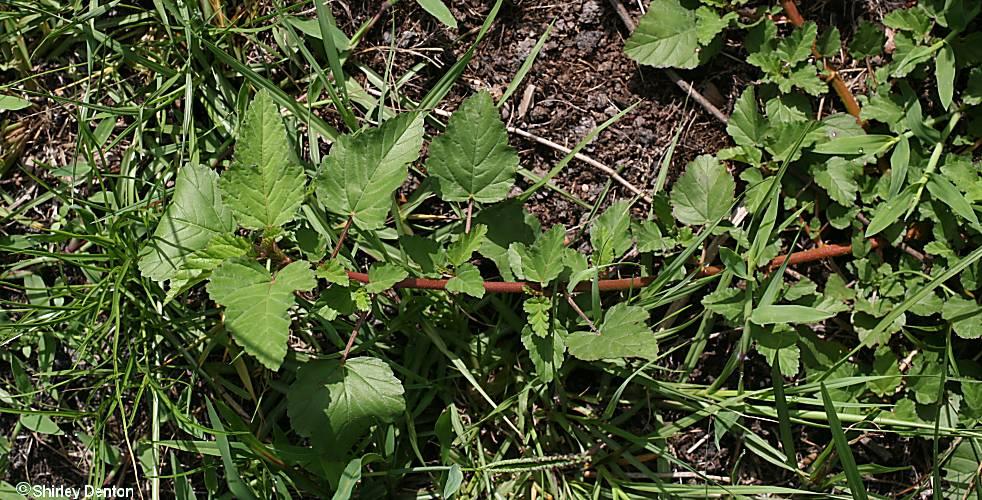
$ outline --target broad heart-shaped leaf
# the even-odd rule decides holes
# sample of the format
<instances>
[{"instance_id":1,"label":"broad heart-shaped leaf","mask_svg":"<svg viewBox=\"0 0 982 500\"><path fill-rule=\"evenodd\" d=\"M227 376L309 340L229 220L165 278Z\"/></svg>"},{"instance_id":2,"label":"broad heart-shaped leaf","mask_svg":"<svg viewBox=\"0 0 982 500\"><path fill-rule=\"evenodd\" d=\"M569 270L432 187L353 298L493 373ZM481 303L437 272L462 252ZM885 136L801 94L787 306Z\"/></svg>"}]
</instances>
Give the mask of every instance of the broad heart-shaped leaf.
<instances>
[{"instance_id":1,"label":"broad heart-shaped leaf","mask_svg":"<svg viewBox=\"0 0 982 500\"><path fill-rule=\"evenodd\" d=\"M508 143L507 131L489 93L483 90L464 101L449 119L445 133L431 141L426 167L427 172L436 179L440 198L449 201L461 201L472 200L483 203L493 203L505 198L514 183L514 176L519 163L518 155Z\"/></svg>"},{"instance_id":2,"label":"broad heart-shaped leaf","mask_svg":"<svg viewBox=\"0 0 982 500\"><path fill-rule=\"evenodd\" d=\"M388 120L378 127L339 137L320 167L316 181L317 197L328 211L350 218L357 227L364 230L374 230L383 226L392 203L391 195L402 183L408 175L407 165L417 159L422 145L423 133L422 119L417 114L404 114Z\"/></svg>"},{"instance_id":3,"label":"broad heart-shaped leaf","mask_svg":"<svg viewBox=\"0 0 982 500\"><path fill-rule=\"evenodd\" d=\"M300 290L312 290L316 285L316 279L308 261L293 262L272 276L267 270L252 260L237 259L227 261L213 272L207 288L210 298L225 307L225 325L237 343L270 370L277 370L286 354L290 327L289 308L294 305L294 292Z\"/></svg>"},{"instance_id":4,"label":"broad heart-shaped leaf","mask_svg":"<svg viewBox=\"0 0 982 500\"><path fill-rule=\"evenodd\" d=\"M631 247L630 222L630 204L626 201L621 201L613 204L600 216L595 220L590 229L590 238L594 253L592 257L594 265L599 266L609 264L621 256Z\"/></svg>"},{"instance_id":5,"label":"broad heart-shaped leaf","mask_svg":"<svg viewBox=\"0 0 982 500\"><path fill-rule=\"evenodd\" d=\"M158 282L173 278L178 270L185 268L187 257L196 251L204 248L216 235L229 234L235 229L232 215L222 202L218 188L218 175L206 166L186 165L178 173L173 198L147 245L142 249L138 267L142 274Z\"/></svg>"},{"instance_id":6,"label":"broad heart-shaped leaf","mask_svg":"<svg viewBox=\"0 0 982 500\"><path fill-rule=\"evenodd\" d=\"M539 235L532 247L528 247L523 243L512 243L509 248L509 257L512 269L520 278L536 282L545 285L560 275L564 268L564 250L565 228L561 225L556 225L546 232Z\"/></svg>"},{"instance_id":7,"label":"broad heart-shaped leaf","mask_svg":"<svg viewBox=\"0 0 982 500\"><path fill-rule=\"evenodd\" d=\"M951 297L944 305L942 309L942 315L943 319L950 321L955 332L959 337L970 339L976 339L982 336L982 307L973 301L959 297Z\"/></svg>"},{"instance_id":8,"label":"broad heart-shaped leaf","mask_svg":"<svg viewBox=\"0 0 982 500\"><path fill-rule=\"evenodd\" d=\"M234 212L236 220L245 228L270 232L277 231L280 226L293 220L305 196L305 174L293 150L278 108L268 91L260 91L246 112L241 124L236 144L235 159L232 165L222 176L220 184L224 200Z\"/></svg>"},{"instance_id":9,"label":"broad heart-shaped leaf","mask_svg":"<svg viewBox=\"0 0 982 500\"><path fill-rule=\"evenodd\" d=\"M731 175L722 164L710 155L701 155L688 164L685 171L673 187L670 197L675 217L684 224L693 225L709 225L727 214L734 200L735 183Z\"/></svg>"},{"instance_id":10,"label":"broad heart-shaped leaf","mask_svg":"<svg viewBox=\"0 0 982 500\"><path fill-rule=\"evenodd\" d=\"M652 360L657 359L658 347L655 337L647 325L648 313L641 307L618 303L607 311L603 322L599 328L600 334L589 332L575 332L567 337L567 345L570 354L580 359L587 361L633 357L637 357Z\"/></svg>"},{"instance_id":11,"label":"broad heart-shaped leaf","mask_svg":"<svg viewBox=\"0 0 982 500\"><path fill-rule=\"evenodd\" d=\"M287 394L287 411L295 431L303 436L312 438L315 447L322 449L333 449L332 453L346 455L350 446L362 436L365 430L378 422L391 422L405 411L404 388L389 366L380 359L367 357L351 358L342 364L339 360L317 360L308 362L299 368L296 380L291 386Z\"/></svg>"},{"instance_id":12,"label":"broad heart-shaped leaf","mask_svg":"<svg viewBox=\"0 0 982 500\"><path fill-rule=\"evenodd\" d=\"M663 68L672 67L690 69L699 65L699 30L695 11L683 7L678 0L653 0L646 14L640 19L637 27L625 44L625 52L629 57L642 64Z\"/></svg>"}]
</instances>

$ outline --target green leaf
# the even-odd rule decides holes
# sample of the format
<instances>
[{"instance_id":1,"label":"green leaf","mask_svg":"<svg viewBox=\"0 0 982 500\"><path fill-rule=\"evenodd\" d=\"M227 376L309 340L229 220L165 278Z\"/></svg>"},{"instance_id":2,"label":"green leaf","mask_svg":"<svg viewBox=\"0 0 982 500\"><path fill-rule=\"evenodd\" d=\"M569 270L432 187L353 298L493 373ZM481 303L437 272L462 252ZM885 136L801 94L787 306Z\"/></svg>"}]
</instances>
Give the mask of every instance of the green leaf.
<instances>
[{"instance_id":1,"label":"green leaf","mask_svg":"<svg viewBox=\"0 0 982 500\"><path fill-rule=\"evenodd\" d=\"M902 375L899 368L897 357L887 345L882 345L876 349L873 366L873 374L878 377L868 381L867 384L872 391L879 396L882 397L894 394L902 379Z\"/></svg>"},{"instance_id":2,"label":"green leaf","mask_svg":"<svg viewBox=\"0 0 982 500\"><path fill-rule=\"evenodd\" d=\"M837 412L837 408L824 383L820 383L820 388L825 409L834 444L852 496L858 500L867 500L867 495L863 481L849 446L849 442L842 428Z\"/></svg>"},{"instance_id":3,"label":"green leaf","mask_svg":"<svg viewBox=\"0 0 982 500\"><path fill-rule=\"evenodd\" d=\"M710 311L721 316L730 324L739 325L744 323L744 317L745 291L734 288L725 288L706 295L701 302L704 307Z\"/></svg>"},{"instance_id":4,"label":"green leaf","mask_svg":"<svg viewBox=\"0 0 982 500\"><path fill-rule=\"evenodd\" d=\"M956 64L954 51L950 45L944 44L935 59L936 67L936 76L938 92L942 106L946 110L950 107L954 93L954 85L956 74Z\"/></svg>"},{"instance_id":5,"label":"green leaf","mask_svg":"<svg viewBox=\"0 0 982 500\"><path fill-rule=\"evenodd\" d=\"M814 173L814 181L825 190L831 199L846 207L854 206L859 187L857 180L862 173L862 164L844 159L840 157L833 157L826 162L825 167Z\"/></svg>"},{"instance_id":6,"label":"green leaf","mask_svg":"<svg viewBox=\"0 0 982 500\"><path fill-rule=\"evenodd\" d=\"M464 263L457 267L455 276L448 280L446 286L446 290L453 293L463 293L478 298L483 298L485 291L483 283L483 279L478 268L472 264Z\"/></svg>"},{"instance_id":7,"label":"green leaf","mask_svg":"<svg viewBox=\"0 0 982 500\"><path fill-rule=\"evenodd\" d=\"M784 65L793 66L798 63L807 60L811 55L811 49L815 42L817 35L817 26L814 22L808 21L801 27L796 29L788 36L784 38L779 42L775 51Z\"/></svg>"},{"instance_id":8,"label":"green leaf","mask_svg":"<svg viewBox=\"0 0 982 500\"><path fill-rule=\"evenodd\" d=\"M670 195L674 215L680 222L690 225L703 225L710 224L727 215L734 201L735 183L732 176L720 162L710 155L701 155L688 164L684 173L676 182Z\"/></svg>"},{"instance_id":9,"label":"green leaf","mask_svg":"<svg viewBox=\"0 0 982 500\"><path fill-rule=\"evenodd\" d=\"M512 243L509 248L509 255L512 269L520 278L544 285L557 278L564 268L564 243L566 231L562 225L555 225L548 231L540 235L532 246L528 247L523 243Z\"/></svg>"},{"instance_id":10,"label":"green leaf","mask_svg":"<svg viewBox=\"0 0 982 500\"><path fill-rule=\"evenodd\" d=\"M318 278L324 279L331 283L339 285L346 288L350 282L347 272L339 259L332 259L324 262L318 266L315 273Z\"/></svg>"},{"instance_id":11,"label":"green leaf","mask_svg":"<svg viewBox=\"0 0 982 500\"><path fill-rule=\"evenodd\" d=\"M841 35L838 29L834 26L819 36L816 42L816 47L820 54L824 56L833 56L837 54L841 48Z\"/></svg>"},{"instance_id":12,"label":"green leaf","mask_svg":"<svg viewBox=\"0 0 982 500\"><path fill-rule=\"evenodd\" d=\"M172 300L178 295L208 277L211 271L219 267L224 261L245 256L252 251L252 244L246 239L228 234L220 234L211 239L205 248L198 250L191 254L185 259L183 267L175 272L171 279L166 301Z\"/></svg>"},{"instance_id":13,"label":"green leaf","mask_svg":"<svg viewBox=\"0 0 982 500\"><path fill-rule=\"evenodd\" d=\"M531 327L527 325L522 330L521 339L535 368L535 373L543 382L548 383L554 380L556 374L563 364L565 359L567 331L557 323L553 329L545 335L541 336L533 332Z\"/></svg>"},{"instance_id":14,"label":"green leaf","mask_svg":"<svg viewBox=\"0 0 982 500\"><path fill-rule=\"evenodd\" d=\"M761 325L787 323L791 324L810 323L815 323L830 318L836 313L812 307L797 305L765 305L757 307L751 314L750 320L755 323Z\"/></svg>"},{"instance_id":15,"label":"green leaf","mask_svg":"<svg viewBox=\"0 0 982 500\"><path fill-rule=\"evenodd\" d=\"M474 218L474 222L486 225L488 229L486 237L482 239L478 252L483 256L494 261L503 279L509 281L514 279L511 268L509 246L513 243L518 242L526 244L533 244L540 229L538 219L527 211L516 199L496 204L482 211Z\"/></svg>"},{"instance_id":16,"label":"green leaf","mask_svg":"<svg viewBox=\"0 0 982 500\"><path fill-rule=\"evenodd\" d=\"M373 425L384 422L391 422L405 411L404 390L402 384L394 375L391 368L380 359L365 357L349 359L342 364L339 360L316 360L305 363L298 369L296 381L291 385L287 395L287 411L294 429L299 434L312 439L319 448L335 448L335 452L346 454L348 449L357 440Z\"/></svg>"},{"instance_id":17,"label":"green leaf","mask_svg":"<svg viewBox=\"0 0 982 500\"><path fill-rule=\"evenodd\" d=\"M738 19L739 15L735 12L728 12L722 17L713 9L703 6L696 9L697 27L697 39L700 45L706 46L713 42L717 35L727 27L732 20Z\"/></svg>"},{"instance_id":18,"label":"green leaf","mask_svg":"<svg viewBox=\"0 0 982 500\"><path fill-rule=\"evenodd\" d=\"M227 261L214 271L207 288L210 297L219 304L225 306L225 325L235 341L247 352L270 370L277 370L285 357L290 330L289 310L294 304L294 292L312 290L317 284L309 262L303 261L294 262L277 272L275 276L252 260L238 259Z\"/></svg>"},{"instance_id":19,"label":"green leaf","mask_svg":"<svg viewBox=\"0 0 982 500\"><path fill-rule=\"evenodd\" d=\"M951 322L953 328L956 334L960 337L968 339L976 339L982 337L982 307L973 301L955 296L947 300L942 309L942 318Z\"/></svg>"},{"instance_id":20,"label":"green leaf","mask_svg":"<svg viewBox=\"0 0 982 500\"><path fill-rule=\"evenodd\" d=\"M933 197L941 201L950 207L956 214L970 223L970 225L978 230L982 231L977 215L969 202L961 194L956 187L952 184L944 177L936 173L930 176L926 187Z\"/></svg>"},{"instance_id":21,"label":"green leaf","mask_svg":"<svg viewBox=\"0 0 982 500\"><path fill-rule=\"evenodd\" d=\"M911 8L894 10L886 14L883 19L883 23L887 26L896 30L910 31L917 35L922 36L928 32L931 28L931 20L925 10L921 6Z\"/></svg>"},{"instance_id":22,"label":"green leaf","mask_svg":"<svg viewBox=\"0 0 982 500\"><path fill-rule=\"evenodd\" d=\"M647 311L641 307L618 303L609 309L605 315L603 323L599 327L600 333L586 332L575 332L566 339L570 354L585 361L636 357L652 360L657 358L658 344L651 330L647 325L648 317Z\"/></svg>"},{"instance_id":23,"label":"green leaf","mask_svg":"<svg viewBox=\"0 0 982 500\"><path fill-rule=\"evenodd\" d=\"M637 27L625 44L625 52L628 56L641 64L662 68L671 67L689 69L696 67L699 63L699 31L695 12L684 7L676 0L653 0L647 12L639 21Z\"/></svg>"},{"instance_id":24,"label":"green leaf","mask_svg":"<svg viewBox=\"0 0 982 500\"><path fill-rule=\"evenodd\" d=\"M447 249L447 257L449 262L456 267L470 260L474 252L478 250L482 245L489 228L483 224L477 224L472 227L470 232L455 235L452 242Z\"/></svg>"},{"instance_id":25,"label":"green leaf","mask_svg":"<svg viewBox=\"0 0 982 500\"><path fill-rule=\"evenodd\" d=\"M864 236L868 238L878 234L891 225L899 221L903 215L914 201L915 193L910 188L899 195L883 203L877 208L874 216L867 228Z\"/></svg>"},{"instance_id":26,"label":"green leaf","mask_svg":"<svg viewBox=\"0 0 982 500\"><path fill-rule=\"evenodd\" d=\"M51 435L63 435L64 433L60 428L49 416L41 414L21 414L19 421L24 427L36 433Z\"/></svg>"},{"instance_id":27,"label":"green leaf","mask_svg":"<svg viewBox=\"0 0 982 500\"><path fill-rule=\"evenodd\" d=\"M593 253L591 257L595 266L601 266L612 263L616 259L622 256L632 245L630 230L631 219L630 214L630 203L626 201L620 201L613 204L601 215L595 220L590 229L590 237Z\"/></svg>"},{"instance_id":28,"label":"green leaf","mask_svg":"<svg viewBox=\"0 0 982 500\"><path fill-rule=\"evenodd\" d=\"M463 474L459 465L455 463L453 464L448 472L446 483L444 485L442 498L447 499L451 499L460 488L463 481Z\"/></svg>"},{"instance_id":29,"label":"green leaf","mask_svg":"<svg viewBox=\"0 0 982 500\"><path fill-rule=\"evenodd\" d=\"M8 95L0 95L0 111L16 111L27 108L32 104L27 100L20 97Z\"/></svg>"},{"instance_id":30,"label":"green leaf","mask_svg":"<svg viewBox=\"0 0 982 500\"><path fill-rule=\"evenodd\" d=\"M217 235L232 233L235 228L231 212L222 203L218 188L218 175L205 166L187 165L178 172L173 198L154 232L150 242L142 249L138 267L142 274L158 282L173 278L178 270L186 267L187 256L205 247Z\"/></svg>"},{"instance_id":31,"label":"green leaf","mask_svg":"<svg viewBox=\"0 0 982 500\"><path fill-rule=\"evenodd\" d=\"M394 264L384 263L386 264L373 264L370 268L368 273L369 283L365 285L365 290L369 293L376 294L392 288L395 284L401 281L407 277L409 273L403 268Z\"/></svg>"},{"instance_id":32,"label":"green leaf","mask_svg":"<svg viewBox=\"0 0 982 500\"><path fill-rule=\"evenodd\" d=\"M903 135L891 155L890 161L891 167L891 174L888 200L892 199L900 193L907 176L910 160L910 147L908 138Z\"/></svg>"},{"instance_id":33,"label":"green leaf","mask_svg":"<svg viewBox=\"0 0 982 500\"><path fill-rule=\"evenodd\" d=\"M888 135L867 134L869 135L861 135L842 137L817 145L814 150L817 153L833 155L866 155L871 154L883 148L895 140L894 136Z\"/></svg>"},{"instance_id":34,"label":"green leaf","mask_svg":"<svg viewBox=\"0 0 982 500\"><path fill-rule=\"evenodd\" d=\"M729 270L734 273L737 277L744 279L750 279L747 268L746 260L734 251L726 247L720 247L719 250L720 258L727 270Z\"/></svg>"},{"instance_id":35,"label":"green leaf","mask_svg":"<svg viewBox=\"0 0 982 500\"><path fill-rule=\"evenodd\" d=\"M408 173L407 165L418 158L423 136L422 119L414 114L404 114L388 120L378 127L339 137L320 166L316 180L317 197L329 212L352 218L356 227L365 230L374 230L383 226L392 202L391 196L407 177Z\"/></svg>"},{"instance_id":36,"label":"green leaf","mask_svg":"<svg viewBox=\"0 0 982 500\"><path fill-rule=\"evenodd\" d=\"M881 54L886 41L885 33L876 25L866 20L861 20L851 42L849 44L849 52L852 57L858 59L874 56Z\"/></svg>"},{"instance_id":37,"label":"green leaf","mask_svg":"<svg viewBox=\"0 0 982 500\"><path fill-rule=\"evenodd\" d=\"M527 315L528 325L535 334L545 338L549 333L549 329L551 302L549 298L545 297L534 297L524 300L523 309Z\"/></svg>"},{"instance_id":38,"label":"green leaf","mask_svg":"<svg viewBox=\"0 0 982 500\"><path fill-rule=\"evenodd\" d=\"M448 7L440 0L417 0L417 3L428 13L445 25L453 29L457 29L457 23Z\"/></svg>"},{"instance_id":39,"label":"green leaf","mask_svg":"<svg viewBox=\"0 0 982 500\"><path fill-rule=\"evenodd\" d=\"M235 160L230 168L222 174L220 184L223 200L232 210L238 223L245 228L272 232L295 218L298 209L305 197L306 179L303 169L296 157L291 145L277 105L267 91L262 90L256 96L243 117L236 143Z\"/></svg>"},{"instance_id":40,"label":"green leaf","mask_svg":"<svg viewBox=\"0 0 982 500\"><path fill-rule=\"evenodd\" d=\"M982 474L979 470L979 465L982 461L982 448L977 439L969 438L964 438L956 447L944 467L945 473L944 478L948 484L945 490L945 498L962 500L963 499L977 499L982 497Z\"/></svg>"},{"instance_id":41,"label":"green leaf","mask_svg":"<svg viewBox=\"0 0 982 500\"><path fill-rule=\"evenodd\" d=\"M756 342L755 348L767 361L773 367L775 360L778 360L781 374L787 377L794 377L800 370L800 350L797 344L799 337L795 329L783 323L769 327L759 327L753 324L751 330L753 338Z\"/></svg>"},{"instance_id":42,"label":"green leaf","mask_svg":"<svg viewBox=\"0 0 982 500\"><path fill-rule=\"evenodd\" d=\"M762 145L768 126L766 121L759 111L753 86L748 86L737 101L735 105L726 129L728 133L738 145L754 148L758 148Z\"/></svg>"},{"instance_id":43,"label":"green leaf","mask_svg":"<svg viewBox=\"0 0 982 500\"><path fill-rule=\"evenodd\" d=\"M506 198L514 183L514 178L519 162L518 155L508 143L507 131L489 92L482 91L465 100L449 119L445 133L434 139L431 144L426 165L427 172L436 180L440 198L449 201L465 201L470 199L482 203L493 203Z\"/></svg>"}]
</instances>

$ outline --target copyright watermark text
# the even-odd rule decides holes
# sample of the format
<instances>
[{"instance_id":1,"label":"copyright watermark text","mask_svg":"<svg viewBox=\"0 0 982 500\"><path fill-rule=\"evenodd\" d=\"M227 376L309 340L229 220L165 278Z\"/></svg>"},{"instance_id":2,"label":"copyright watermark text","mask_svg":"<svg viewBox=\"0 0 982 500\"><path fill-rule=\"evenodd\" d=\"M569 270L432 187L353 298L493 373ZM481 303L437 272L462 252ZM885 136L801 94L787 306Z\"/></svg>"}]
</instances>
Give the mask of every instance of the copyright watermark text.
<instances>
[{"instance_id":1,"label":"copyright watermark text","mask_svg":"<svg viewBox=\"0 0 982 500\"><path fill-rule=\"evenodd\" d=\"M35 485L25 482L20 482L15 487L18 494L28 498L56 498L79 499L104 498L132 498L135 490L131 487L97 487L92 485L78 486L79 487L60 485Z\"/></svg>"}]
</instances>

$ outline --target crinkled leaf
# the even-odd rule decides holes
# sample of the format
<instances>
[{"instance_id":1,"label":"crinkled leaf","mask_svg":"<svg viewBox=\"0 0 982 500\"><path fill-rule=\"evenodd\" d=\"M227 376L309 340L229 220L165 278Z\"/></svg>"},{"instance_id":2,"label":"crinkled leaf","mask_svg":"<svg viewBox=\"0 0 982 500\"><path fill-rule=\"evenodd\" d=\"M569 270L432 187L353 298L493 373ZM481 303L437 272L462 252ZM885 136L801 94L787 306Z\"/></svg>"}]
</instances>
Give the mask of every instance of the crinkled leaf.
<instances>
[{"instance_id":1,"label":"crinkled leaf","mask_svg":"<svg viewBox=\"0 0 982 500\"><path fill-rule=\"evenodd\" d=\"M652 360L657 358L658 344L651 330L647 325L648 317L647 311L641 307L618 303L609 309L605 315L603 322L599 327L600 334L589 332L574 332L567 337L567 344L570 354L580 359L587 361L633 357L637 357Z\"/></svg>"},{"instance_id":2,"label":"crinkled leaf","mask_svg":"<svg viewBox=\"0 0 982 500\"><path fill-rule=\"evenodd\" d=\"M721 316L731 324L738 325L743 323L744 313L745 291L734 288L725 288L706 295L702 300L703 306L710 311Z\"/></svg>"},{"instance_id":3,"label":"crinkled leaf","mask_svg":"<svg viewBox=\"0 0 982 500\"><path fill-rule=\"evenodd\" d=\"M819 168L814 174L814 181L825 190L831 199L846 207L854 206L859 187L857 180L862 173L862 165L856 162L846 160L840 157L833 157L826 162L824 168Z\"/></svg>"},{"instance_id":4,"label":"crinkled leaf","mask_svg":"<svg viewBox=\"0 0 982 500\"><path fill-rule=\"evenodd\" d=\"M546 297L534 297L524 300L523 309L526 312L528 324L532 331L539 336L544 337L549 334L549 327L551 303L550 299Z\"/></svg>"},{"instance_id":5,"label":"crinkled leaf","mask_svg":"<svg viewBox=\"0 0 982 500\"><path fill-rule=\"evenodd\" d=\"M339 259L330 259L319 265L316 270L316 276L343 287L347 287L350 282L347 272Z\"/></svg>"},{"instance_id":6,"label":"crinkled leaf","mask_svg":"<svg viewBox=\"0 0 982 500\"><path fill-rule=\"evenodd\" d=\"M368 273L369 283L365 285L365 290L369 293L380 293L393 287L394 285L407 277L409 273L403 268L397 265L385 263L386 264L373 264L370 268Z\"/></svg>"},{"instance_id":7,"label":"crinkled leaf","mask_svg":"<svg viewBox=\"0 0 982 500\"><path fill-rule=\"evenodd\" d=\"M773 366L775 359L779 359L781 372L784 376L791 377L797 375L800 367L800 350L797 344L799 337L796 331L788 325L781 324L768 327L760 327L753 325L751 329L752 335L756 343L754 348Z\"/></svg>"},{"instance_id":8,"label":"crinkled leaf","mask_svg":"<svg viewBox=\"0 0 982 500\"><path fill-rule=\"evenodd\" d=\"M322 162L316 179L317 197L328 211L351 218L357 227L364 230L374 230L383 226L392 203L391 195L402 183L408 175L407 165L418 158L422 143L423 131L421 118L414 114L404 114L388 120L378 127L360 131L352 135L342 135L333 145L329 155Z\"/></svg>"},{"instance_id":9,"label":"crinkled leaf","mask_svg":"<svg viewBox=\"0 0 982 500\"><path fill-rule=\"evenodd\" d=\"M485 291L483 283L483 279L478 268L472 264L464 263L458 266L455 271L456 275L447 281L446 290L453 293L463 293L478 298L483 298Z\"/></svg>"},{"instance_id":10,"label":"crinkled leaf","mask_svg":"<svg viewBox=\"0 0 982 500\"><path fill-rule=\"evenodd\" d=\"M391 368L383 360L367 357L351 358L342 364L339 360L316 360L305 363L298 369L296 381L291 385L287 395L287 411L294 429L300 435L312 438L315 444L322 448L334 447L336 452L343 453L373 425L384 422L391 422L405 411L404 390L400 381L395 377Z\"/></svg>"},{"instance_id":11,"label":"crinkled leaf","mask_svg":"<svg viewBox=\"0 0 982 500\"><path fill-rule=\"evenodd\" d=\"M697 66L699 62L699 29L695 12L684 7L676 0L653 0L647 12L639 21L637 27L625 44L625 52L629 57L642 64L661 68L672 67L689 69Z\"/></svg>"},{"instance_id":12,"label":"crinkled leaf","mask_svg":"<svg viewBox=\"0 0 982 500\"><path fill-rule=\"evenodd\" d=\"M519 161L518 155L508 143L507 131L489 93L483 90L464 101L448 121L445 133L434 139L430 146L426 167L428 173L436 179L440 198L449 201L465 201L470 199L483 203L497 202L505 198L512 186Z\"/></svg>"},{"instance_id":13,"label":"crinkled leaf","mask_svg":"<svg viewBox=\"0 0 982 500\"><path fill-rule=\"evenodd\" d=\"M227 261L213 272L207 288L210 297L219 304L225 306L225 326L237 343L270 370L277 370L286 354L290 327L289 308L294 305L294 292L312 290L317 284L309 262L303 261L293 262L273 275L254 261L239 259Z\"/></svg>"},{"instance_id":14,"label":"crinkled leaf","mask_svg":"<svg viewBox=\"0 0 982 500\"><path fill-rule=\"evenodd\" d=\"M703 225L710 224L727 215L734 201L735 183L731 175L722 164L710 155L701 155L687 165L684 174L676 181L671 193L671 200L675 217L682 223L690 225Z\"/></svg>"},{"instance_id":15,"label":"crinkled leaf","mask_svg":"<svg viewBox=\"0 0 982 500\"><path fill-rule=\"evenodd\" d=\"M246 239L228 234L220 234L211 239L205 247L187 256L184 263L184 267L176 271L170 281L166 301L172 300L178 295L208 277L211 272L227 260L245 256L252 251L252 244Z\"/></svg>"},{"instance_id":16,"label":"crinkled leaf","mask_svg":"<svg viewBox=\"0 0 982 500\"><path fill-rule=\"evenodd\" d=\"M239 224L249 229L272 231L293 220L305 197L306 179L303 169L296 157L289 140L279 109L268 92L264 90L259 92L247 110L241 124L236 144L235 160L230 168L222 174L220 184L223 199L233 212Z\"/></svg>"},{"instance_id":17,"label":"crinkled leaf","mask_svg":"<svg viewBox=\"0 0 982 500\"><path fill-rule=\"evenodd\" d=\"M449 246L447 250L447 258L451 265L458 266L470 260L474 252L478 250L482 245L489 228L483 224L477 224L472 227L470 233L462 233L454 236L453 241Z\"/></svg>"},{"instance_id":18,"label":"crinkled leaf","mask_svg":"<svg viewBox=\"0 0 982 500\"><path fill-rule=\"evenodd\" d=\"M630 204L626 201L620 201L613 204L600 216L595 220L590 229L590 238L593 249L592 259L594 265L601 266L611 263L616 259L622 256L631 246L630 223Z\"/></svg>"},{"instance_id":19,"label":"crinkled leaf","mask_svg":"<svg viewBox=\"0 0 982 500\"><path fill-rule=\"evenodd\" d=\"M565 329L558 325L544 336L534 333L529 326L523 327L521 339L535 368L535 373L542 381L547 383L552 381L564 362L566 346L565 339L567 334Z\"/></svg>"},{"instance_id":20,"label":"crinkled leaf","mask_svg":"<svg viewBox=\"0 0 982 500\"><path fill-rule=\"evenodd\" d=\"M748 86L737 101L726 128L728 133L738 145L755 148L761 147L768 126L766 121L759 111L753 86Z\"/></svg>"},{"instance_id":21,"label":"crinkled leaf","mask_svg":"<svg viewBox=\"0 0 982 500\"><path fill-rule=\"evenodd\" d=\"M524 209L523 205L515 201L506 201L494 205L482 211L474 218L474 222L486 225L488 229L486 236L482 240L478 251L481 255L494 261L503 279L509 281L514 279L511 269L509 253L509 246L515 242L529 244L533 243L540 228L538 219Z\"/></svg>"},{"instance_id":22,"label":"crinkled leaf","mask_svg":"<svg viewBox=\"0 0 982 500\"><path fill-rule=\"evenodd\" d=\"M522 243L512 243L509 249L512 270L523 279L532 281L544 285L557 278L564 269L564 250L565 228L561 225L556 225L546 232L539 235L534 244L529 247Z\"/></svg>"},{"instance_id":23,"label":"crinkled leaf","mask_svg":"<svg viewBox=\"0 0 982 500\"><path fill-rule=\"evenodd\" d=\"M815 42L817 35L817 25L810 21L805 23L802 27L796 29L788 36L782 39L778 44L775 51L784 65L792 66L807 59L811 56L811 49Z\"/></svg>"},{"instance_id":24,"label":"crinkled leaf","mask_svg":"<svg viewBox=\"0 0 982 500\"><path fill-rule=\"evenodd\" d=\"M858 59L866 57L875 56L881 54L886 40L885 34L877 25L865 20L861 20L855 33L849 44L849 52L852 57Z\"/></svg>"},{"instance_id":25,"label":"crinkled leaf","mask_svg":"<svg viewBox=\"0 0 982 500\"><path fill-rule=\"evenodd\" d=\"M217 235L230 233L235 229L232 215L222 202L218 188L218 175L205 166L185 165L178 174L173 199L161 219L149 242L141 252L139 267L142 274L158 282L172 278L179 269L185 268L188 256L206 246Z\"/></svg>"}]
</instances>

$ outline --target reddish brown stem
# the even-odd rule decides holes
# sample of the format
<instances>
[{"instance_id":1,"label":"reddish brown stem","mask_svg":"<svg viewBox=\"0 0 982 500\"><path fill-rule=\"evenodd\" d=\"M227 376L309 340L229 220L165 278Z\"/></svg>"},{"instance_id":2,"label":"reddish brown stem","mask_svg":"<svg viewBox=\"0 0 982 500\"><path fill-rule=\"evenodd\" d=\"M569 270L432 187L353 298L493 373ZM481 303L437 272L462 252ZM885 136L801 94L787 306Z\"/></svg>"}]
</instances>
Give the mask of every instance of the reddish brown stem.
<instances>
[{"instance_id":1,"label":"reddish brown stem","mask_svg":"<svg viewBox=\"0 0 982 500\"><path fill-rule=\"evenodd\" d=\"M368 316L369 311L364 311L359 317L353 328L341 357L341 361L342 365L346 361L360 330Z\"/></svg>"},{"instance_id":2,"label":"reddish brown stem","mask_svg":"<svg viewBox=\"0 0 982 500\"><path fill-rule=\"evenodd\" d=\"M852 245L833 244L780 256L772 260L769 265L770 269L775 268L783 263L785 259L789 259L789 265L796 265L850 254L852 250ZM655 277L637 277L630 278L599 280L597 284L599 291L622 291L642 288L654 281ZM487 281L483 283L486 292L493 293L524 293L529 290L542 291L541 287L538 283L516 281L510 282ZM418 289L441 290L445 289L448 279L407 278L395 284L393 289ZM723 268L716 266L705 266L699 271L700 276L711 276L722 272ZM368 274L348 271L348 276L352 280L364 283L369 283ZM575 285L574 292L586 292L592 290L593 282L586 282ZM877 239L869 239L872 248L877 248L882 243Z\"/></svg>"},{"instance_id":3,"label":"reddish brown stem","mask_svg":"<svg viewBox=\"0 0 982 500\"><path fill-rule=\"evenodd\" d=\"M471 230L472 219L473 207L473 199L469 199L466 211L465 230L465 234L469 234Z\"/></svg>"},{"instance_id":4,"label":"reddish brown stem","mask_svg":"<svg viewBox=\"0 0 982 500\"><path fill-rule=\"evenodd\" d=\"M846 108L847 112L855 118L860 125L864 125L860 115L860 108L858 103L854 96L837 71L831 69L826 66L828 72L825 76L825 78L835 91ZM794 0L781 0L782 7L791 23L796 27L800 27L805 24L805 20L798 10ZM822 59L823 57L814 44L812 50L813 56L817 59Z\"/></svg>"},{"instance_id":5,"label":"reddish brown stem","mask_svg":"<svg viewBox=\"0 0 982 500\"><path fill-rule=\"evenodd\" d=\"M330 256L331 260L332 259L336 258L339 253L344 241L346 238L352 223L352 219L350 216L346 221L342 229L342 231L336 244Z\"/></svg>"}]
</instances>

